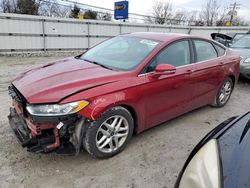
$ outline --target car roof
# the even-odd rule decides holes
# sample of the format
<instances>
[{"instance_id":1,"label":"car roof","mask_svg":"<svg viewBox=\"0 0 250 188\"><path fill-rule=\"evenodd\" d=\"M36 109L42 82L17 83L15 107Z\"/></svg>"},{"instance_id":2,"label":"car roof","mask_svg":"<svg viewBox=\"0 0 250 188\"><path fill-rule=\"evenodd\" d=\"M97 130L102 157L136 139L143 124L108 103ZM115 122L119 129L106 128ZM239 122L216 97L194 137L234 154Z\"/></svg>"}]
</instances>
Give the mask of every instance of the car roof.
<instances>
[{"instance_id":1,"label":"car roof","mask_svg":"<svg viewBox=\"0 0 250 188\"><path fill-rule=\"evenodd\" d=\"M125 34L123 35L130 36L139 37L147 39L160 41L165 42L169 41L173 39L178 39L185 38L189 37L187 38L198 38L191 35L186 34L172 33L168 33L152 32L136 32L134 33Z\"/></svg>"}]
</instances>

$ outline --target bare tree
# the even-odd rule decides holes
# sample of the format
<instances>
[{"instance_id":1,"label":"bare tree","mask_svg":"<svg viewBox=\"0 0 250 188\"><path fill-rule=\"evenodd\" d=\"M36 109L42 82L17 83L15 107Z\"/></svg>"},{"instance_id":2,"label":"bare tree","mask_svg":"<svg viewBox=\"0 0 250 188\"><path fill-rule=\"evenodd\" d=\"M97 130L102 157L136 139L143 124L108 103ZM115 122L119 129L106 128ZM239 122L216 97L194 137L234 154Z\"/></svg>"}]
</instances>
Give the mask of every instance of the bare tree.
<instances>
[{"instance_id":1,"label":"bare tree","mask_svg":"<svg viewBox=\"0 0 250 188\"><path fill-rule=\"evenodd\" d=\"M187 11L182 10L178 10L178 12L177 10L172 18L172 24L180 25L181 24L185 24L186 20L187 22L188 15Z\"/></svg>"},{"instance_id":2,"label":"bare tree","mask_svg":"<svg viewBox=\"0 0 250 188\"><path fill-rule=\"evenodd\" d=\"M55 12L59 7L56 3L56 1L52 0L50 1L46 1L42 2L40 7L39 10L39 14L45 16L53 16Z\"/></svg>"},{"instance_id":3,"label":"bare tree","mask_svg":"<svg viewBox=\"0 0 250 188\"><path fill-rule=\"evenodd\" d=\"M218 16L220 16L218 20L216 25L219 26L225 26L227 22L228 23L229 23L233 26L247 26L248 24L244 18L245 17L242 17L238 16L238 12L236 11L234 11L234 15L232 20L232 13L230 9L229 12L227 8L224 8L224 11L221 11L220 15Z\"/></svg>"},{"instance_id":4,"label":"bare tree","mask_svg":"<svg viewBox=\"0 0 250 188\"><path fill-rule=\"evenodd\" d=\"M235 18L233 19L231 24L233 25L231 26L249 26L249 22L248 24L245 19L243 18L245 17L241 17L237 15L238 16L233 17Z\"/></svg>"},{"instance_id":5,"label":"bare tree","mask_svg":"<svg viewBox=\"0 0 250 188\"><path fill-rule=\"evenodd\" d=\"M150 24L155 23L153 17L149 16L145 16L144 22L147 23L152 23Z\"/></svg>"},{"instance_id":6,"label":"bare tree","mask_svg":"<svg viewBox=\"0 0 250 188\"><path fill-rule=\"evenodd\" d=\"M0 0L0 6L3 12L6 13L17 13L17 4L16 0Z\"/></svg>"},{"instance_id":7,"label":"bare tree","mask_svg":"<svg viewBox=\"0 0 250 188\"><path fill-rule=\"evenodd\" d=\"M225 26L225 25L227 21L228 13L227 14L227 9L225 6L222 11L221 10L219 14L218 12L218 18L216 22L216 26Z\"/></svg>"},{"instance_id":8,"label":"bare tree","mask_svg":"<svg viewBox=\"0 0 250 188\"><path fill-rule=\"evenodd\" d=\"M39 10L39 14L45 16L53 16L55 12L56 12L59 7L59 6L55 0L49 0L51 1L46 1L42 2L40 7Z\"/></svg>"},{"instance_id":9,"label":"bare tree","mask_svg":"<svg viewBox=\"0 0 250 188\"><path fill-rule=\"evenodd\" d=\"M244 18L238 16L237 11L233 10L228 11L228 8L225 7L223 8L222 9L218 3L218 0L207 0L207 2L205 6L204 5L200 14L201 21L202 21L208 26L216 25L217 26L225 26L227 22L230 22L232 26L242 26L247 25L247 24L244 19ZM232 20L232 16L233 14L233 18Z\"/></svg>"},{"instance_id":10,"label":"bare tree","mask_svg":"<svg viewBox=\"0 0 250 188\"><path fill-rule=\"evenodd\" d=\"M60 6L59 9L57 9L56 13L55 11L55 16L58 17L68 17L69 14L71 9L68 7L66 7Z\"/></svg>"},{"instance_id":11,"label":"bare tree","mask_svg":"<svg viewBox=\"0 0 250 188\"><path fill-rule=\"evenodd\" d=\"M199 12L197 11L191 11L187 13L187 24L190 25L195 25L198 20L198 16Z\"/></svg>"},{"instance_id":12,"label":"bare tree","mask_svg":"<svg viewBox=\"0 0 250 188\"><path fill-rule=\"evenodd\" d=\"M56 0L51 0L49 1L44 1L40 6L39 10L39 14L44 16L59 17L65 17L69 14L70 10L70 8L59 4Z\"/></svg>"},{"instance_id":13,"label":"bare tree","mask_svg":"<svg viewBox=\"0 0 250 188\"><path fill-rule=\"evenodd\" d=\"M206 4L202 7L202 9L200 13L200 17L202 21L204 21L207 26L210 26L215 25L218 18L219 10L220 6L218 5L217 0L207 0Z\"/></svg>"},{"instance_id":14,"label":"bare tree","mask_svg":"<svg viewBox=\"0 0 250 188\"><path fill-rule=\"evenodd\" d=\"M172 14L172 3L169 1L156 1L153 6L151 12L151 18L150 15L147 19L147 21L151 23L164 24L168 22L171 18Z\"/></svg>"}]
</instances>

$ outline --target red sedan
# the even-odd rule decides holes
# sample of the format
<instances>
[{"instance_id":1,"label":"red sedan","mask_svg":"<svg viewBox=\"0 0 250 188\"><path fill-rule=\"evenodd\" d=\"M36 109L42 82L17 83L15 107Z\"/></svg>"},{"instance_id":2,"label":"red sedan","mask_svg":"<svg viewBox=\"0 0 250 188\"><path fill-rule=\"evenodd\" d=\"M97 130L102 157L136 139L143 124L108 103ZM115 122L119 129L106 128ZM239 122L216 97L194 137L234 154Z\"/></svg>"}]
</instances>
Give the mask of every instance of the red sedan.
<instances>
[{"instance_id":1,"label":"red sedan","mask_svg":"<svg viewBox=\"0 0 250 188\"><path fill-rule=\"evenodd\" d=\"M13 99L13 106L10 110L9 120L10 124L23 147L27 147L28 151L39 153L78 154L84 147L93 157L110 157L123 150L134 133L138 133L197 108L209 104L218 107L224 106L228 101L238 78L240 58L232 54L230 50L216 42L203 38L188 35L155 33L133 33L118 36L105 41L77 57L51 63L28 71L18 76L9 88L9 92Z\"/></svg>"}]
</instances>

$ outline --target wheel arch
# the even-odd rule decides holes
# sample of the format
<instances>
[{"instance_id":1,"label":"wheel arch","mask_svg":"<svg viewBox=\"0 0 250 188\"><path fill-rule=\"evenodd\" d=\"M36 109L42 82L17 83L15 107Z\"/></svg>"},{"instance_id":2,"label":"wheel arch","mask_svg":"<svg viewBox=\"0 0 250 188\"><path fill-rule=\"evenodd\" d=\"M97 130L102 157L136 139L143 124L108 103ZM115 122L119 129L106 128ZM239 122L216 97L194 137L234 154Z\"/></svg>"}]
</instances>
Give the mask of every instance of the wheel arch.
<instances>
[{"instance_id":1,"label":"wheel arch","mask_svg":"<svg viewBox=\"0 0 250 188\"><path fill-rule=\"evenodd\" d=\"M138 113L133 105L125 101L110 101L106 102L102 101L99 105L95 106L95 105L83 110L79 112L79 114L92 121L94 121L102 116L103 113L112 108L120 106L128 110L132 117L134 121L134 128L133 132L136 133L137 133L139 129L138 126L139 123L138 122L139 120Z\"/></svg>"},{"instance_id":2,"label":"wheel arch","mask_svg":"<svg viewBox=\"0 0 250 188\"><path fill-rule=\"evenodd\" d=\"M136 133L137 133L138 128L137 130L138 125L137 127L138 123L138 121L137 114L135 110L132 106L125 104L120 104L122 105L117 105L123 107L129 111L132 116L132 117L134 121L134 128L133 132Z\"/></svg>"},{"instance_id":3,"label":"wheel arch","mask_svg":"<svg viewBox=\"0 0 250 188\"><path fill-rule=\"evenodd\" d=\"M236 79L234 75L230 74L228 77L233 81L233 87L234 87L236 83Z\"/></svg>"},{"instance_id":4,"label":"wheel arch","mask_svg":"<svg viewBox=\"0 0 250 188\"><path fill-rule=\"evenodd\" d=\"M131 105L124 102L118 102L120 103L115 103L111 105L106 106L106 108L102 109L101 114L100 112L98 118L104 113L108 110L112 108L120 106L121 107L126 108L124 109L128 110L132 117L134 121L134 128L133 132L135 135L138 131L138 115L134 107Z\"/></svg>"}]
</instances>

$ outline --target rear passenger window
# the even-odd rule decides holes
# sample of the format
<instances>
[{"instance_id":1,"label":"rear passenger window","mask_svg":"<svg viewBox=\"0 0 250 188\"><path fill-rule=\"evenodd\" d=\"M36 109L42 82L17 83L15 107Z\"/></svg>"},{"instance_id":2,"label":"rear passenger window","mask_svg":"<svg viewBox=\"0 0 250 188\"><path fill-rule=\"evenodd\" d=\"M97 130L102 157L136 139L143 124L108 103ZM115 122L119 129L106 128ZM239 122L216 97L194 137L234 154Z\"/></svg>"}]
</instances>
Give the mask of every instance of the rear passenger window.
<instances>
[{"instance_id":1,"label":"rear passenger window","mask_svg":"<svg viewBox=\"0 0 250 188\"><path fill-rule=\"evenodd\" d=\"M215 47L218 53L218 56L223 56L225 53L225 49L216 44L214 44Z\"/></svg>"},{"instance_id":2,"label":"rear passenger window","mask_svg":"<svg viewBox=\"0 0 250 188\"><path fill-rule=\"evenodd\" d=\"M198 62L207 60L212 59L217 57L217 53L215 49L211 43L209 42L199 40L195 40L194 42L197 56L197 60Z\"/></svg>"}]
</instances>

